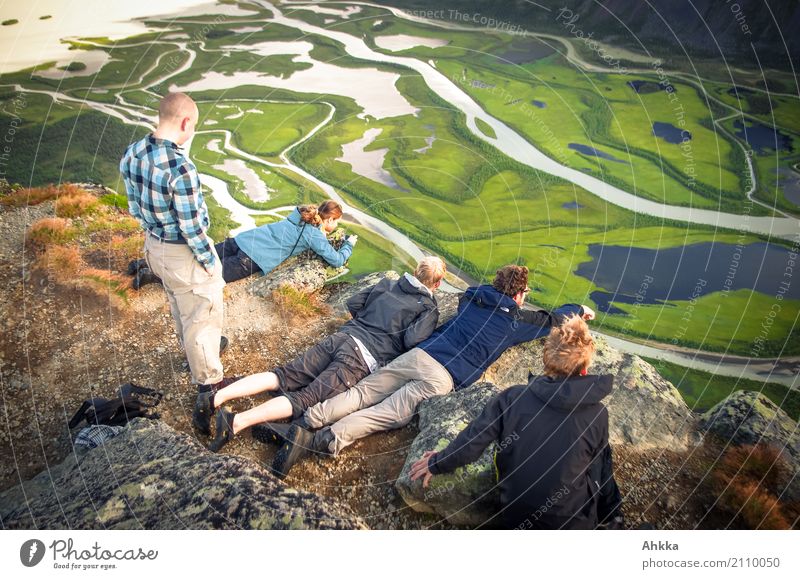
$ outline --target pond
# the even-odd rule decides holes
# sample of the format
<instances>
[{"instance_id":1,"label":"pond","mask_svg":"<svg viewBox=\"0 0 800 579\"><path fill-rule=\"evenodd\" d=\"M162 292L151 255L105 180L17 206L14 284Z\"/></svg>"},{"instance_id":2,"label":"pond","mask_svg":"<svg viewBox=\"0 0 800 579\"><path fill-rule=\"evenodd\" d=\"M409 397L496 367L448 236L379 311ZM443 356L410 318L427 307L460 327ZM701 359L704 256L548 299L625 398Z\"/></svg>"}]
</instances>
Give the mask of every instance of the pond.
<instances>
[{"instance_id":1,"label":"pond","mask_svg":"<svg viewBox=\"0 0 800 579\"><path fill-rule=\"evenodd\" d=\"M754 150L757 154L762 154L769 150L775 151L776 150L793 152L792 140L791 136L783 133L777 129L757 122L745 124L741 119L734 122L735 133L737 137L746 141Z\"/></svg>"},{"instance_id":2,"label":"pond","mask_svg":"<svg viewBox=\"0 0 800 579\"><path fill-rule=\"evenodd\" d=\"M781 274L790 263L790 250L784 246L763 242L741 245L713 242L705 242L685 246L659 249L597 244L589 245L590 261L579 264L575 273L591 281L603 291L594 291L591 296L601 311L612 313L612 302L627 303L659 304L669 300L686 301L714 292L743 289L749 289L773 296L779 293ZM791 284L782 294L785 299L800 299L800 284Z\"/></svg>"},{"instance_id":3,"label":"pond","mask_svg":"<svg viewBox=\"0 0 800 579\"><path fill-rule=\"evenodd\" d=\"M580 204L575 201L569 201L571 202L566 202L561 205L562 208L569 209L579 209L584 207L585 206Z\"/></svg>"},{"instance_id":4,"label":"pond","mask_svg":"<svg viewBox=\"0 0 800 579\"><path fill-rule=\"evenodd\" d=\"M531 100L532 104L538 108L546 108L546 106L547 106L545 102L538 100Z\"/></svg>"},{"instance_id":5,"label":"pond","mask_svg":"<svg viewBox=\"0 0 800 579\"><path fill-rule=\"evenodd\" d=\"M335 160L350 164L353 172L364 177L398 190L403 190L391 174L383 167L388 148L367 151L363 150L372 143L382 132L383 128L370 128L365 131L362 137L354 141L342 145L342 156Z\"/></svg>"},{"instance_id":6,"label":"pond","mask_svg":"<svg viewBox=\"0 0 800 579\"><path fill-rule=\"evenodd\" d=\"M534 39L514 39L508 46L507 50L499 55L499 59L514 64L523 64L532 62L554 54L555 50L542 41Z\"/></svg>"},{"instance_id":7,"label":"pond","mask_svg":"<svg viewBox=\"0 0 800 579\"><path fill-rule=\"evenodd\" d=\"M379 36L374 37L374 42L378 47L395 52L404 50L420 46L431 48L435 48L447 45L449 41L442 39L415 36L403 34Z\"/></svg>"},{"instance_id":8,"label":"pond","mask_svg":"<svg viewBox=\"0 0 800 579\"><path fill-rule=\"evenodd\" d=\"M685 140L689 140L693 139L690 131L676 127L670 123L660 122L654 122L653 125L652 134L657 137L661 138L667 142L673 144L679 144Z\"/></svg>"},{"instance_id":9,"label":"pond","mask_svg":"<svg viewBox=\"0 0 800 579\"><path fill-rule=\"evenodd\" d=\"M592 156L611 161L621 163L626 163L626 161L617 158L610 154L593 147L576 143L569 143L568 148L576 151L584 155Z\"/></svg>"},{"instance_id":10,"label":"pond","mask_svg":"<svg viewBox=\"0 0 800 579\"><path fill-rule=\"evenodd\" d=\"M666 85L656 82L645 80L635 80L633 81L628 81L626 84L632 88L637 94L648 94L657 92L663 90L667 90L667 86L672 86L673 93L678 91L673 85Z\"/></svg>"}]
</instances>

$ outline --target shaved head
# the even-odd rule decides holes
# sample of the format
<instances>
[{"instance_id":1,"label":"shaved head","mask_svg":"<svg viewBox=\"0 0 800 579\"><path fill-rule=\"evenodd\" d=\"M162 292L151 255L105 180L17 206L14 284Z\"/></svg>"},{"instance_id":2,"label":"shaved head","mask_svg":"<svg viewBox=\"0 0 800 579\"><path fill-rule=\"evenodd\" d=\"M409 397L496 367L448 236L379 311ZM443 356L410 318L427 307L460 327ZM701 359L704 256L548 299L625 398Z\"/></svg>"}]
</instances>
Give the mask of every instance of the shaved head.
<instances>
[{"instance_id":1,"label":"shaved head","mask_svg":"<svg viewBox=\"0 0 800 579\"><path fill-rule=\"evenodd\" d=\"M159 105L159 120L161 123L178 122L187 117L192 118L197 111L197 107L193 99L184 93L178 92L171 92L162 98Z\"/></svg>"},{"instance_id":2,"label":"shaved head","mask_svg":"<svg viewBox=\"0 0 800 579\"><path fill-rule=\"evenodd\" d=\"M199 114L198 108L192 98L182 92L170 92L161 99L159 106L159 124L154 136L167 139L181 145L188 141L194 133Z\"/></svg>"}]
</instances>

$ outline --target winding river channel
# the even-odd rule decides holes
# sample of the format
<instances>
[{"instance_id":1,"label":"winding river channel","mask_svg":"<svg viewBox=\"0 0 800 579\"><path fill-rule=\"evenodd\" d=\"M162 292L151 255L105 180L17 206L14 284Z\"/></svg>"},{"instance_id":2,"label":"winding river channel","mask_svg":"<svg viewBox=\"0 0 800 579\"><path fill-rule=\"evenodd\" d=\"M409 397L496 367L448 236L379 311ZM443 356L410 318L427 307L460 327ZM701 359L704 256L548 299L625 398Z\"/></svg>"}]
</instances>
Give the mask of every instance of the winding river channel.
<instances>
[{"instance_id":1,"label":"winding river channel","mask_svg":"<svg viewBox=\"0 0 800 579\"><path fill-rule=\"evenodd\" d=\"M428 63L413 58L388 55L374 51L361 39L345 33L316 26L284 15L281 10L266 2L259 3L274 13L272 21L307 33L326 37L341 43L350 56L371 62L396 64L416 71L436 94L456 106L465 114L470 131L510 157L531 167L562 178L583 188L608 202L638 213L678 221L753 232L785 238L794 238L800 235L800 220L787 217L749 217L713 211L666 205L643 199L581 172L562 165L545 155L505 124L488 114L453 82ZM736 378L767 379L796 388L800 386L794 368L798 359L756 359L679 349L659 344L641 344L615 337L604 336L616 347L626 352L658 358L685 366ZM233 145L230 131L218 129L202 130L198 133L220 134L223 138L222 148L238 158L270 167L288 170L314 183L329 197L341 203L347 216L380 235L417 260L427 253L409 238L386 223L348 204L332 186L291 162L288 155L292 149L315 134L330 122L335 112L333 105L326 103L330 108L328 116L311 131L280 154L280 163L271 162L241 150ZM117 98L116 104L107 104L76 97L57 91L32 90L16 85L14 89L24 92L47 94L57 101L83 104L127 123L152 129L156 119L152 111L126 103L123 92ZM232 197L225 182L210 175L201 174L202 182L210 187L217 202L232 213L233 218L242 225L237 231L255 226L253 214L277 214L278 209L259 211L244 207ZM171 41L178 49L191 55L187 62L145 86L135 87L144 90L163 83L189 68L197 53L184 42ZM494 130L496 138L487 137L475 124L478 118ZM247 46L235 47L244 50Z\"/></svg>"}]
</instances>

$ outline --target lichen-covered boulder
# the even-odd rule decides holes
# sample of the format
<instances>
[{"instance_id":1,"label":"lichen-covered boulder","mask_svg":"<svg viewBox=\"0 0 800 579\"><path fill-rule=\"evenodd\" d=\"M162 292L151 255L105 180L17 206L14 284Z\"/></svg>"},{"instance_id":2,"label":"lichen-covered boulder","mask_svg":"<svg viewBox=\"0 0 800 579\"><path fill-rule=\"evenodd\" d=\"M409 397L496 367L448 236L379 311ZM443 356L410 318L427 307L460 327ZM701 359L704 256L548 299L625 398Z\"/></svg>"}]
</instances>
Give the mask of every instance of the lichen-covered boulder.
<instances>
[{"instance_id":1,"label":"lichen-covered boulder","mask_svg":"<svg viewBox=\"0 0 800 579\"><path fill-rule=\"evenodd\" d=\"M361 291L378 283L385 278L394 280L399 279L399 274L394 271L390 270L388 271L371 273L364 276L355 282L344 284L331 284L335 285L327 299L327 303L337 314L347 314L348 312L346 305L347 300Z\"/></svg>"},{"instance_id":2,"label":"lichen-covered boulder","mask_svg":"<svg viewBox=\"0 0 800 579\"><path fill-rule=\"evenodd\" d=\"M590 370L594 374L613 374L615 378L613 393L603 401L609 409L609 439L612 444L635 444L639 449L664 448L672 450L683 450L702 440L697 433L697 417L686 404L677 389L657 372L654 367L637 356L624 354L612 347L601 337L595 336L596 351ZM486 372L482 378L504 389L512 385L528 383L530 373L536 375L543 373L543 350L544 340L537 340L508 349Z\"/></svg>"},{"instance_id":3,"label":"lichen-covered boulder","mask_svg":"<svg viewBox=\"0 0 800 579\"><path fill-rule=\"evenodd\" d=\"M797 422L771 400L759 392L749 391L736 391L702 415L700 427L717 435L727 442L736 445L745 445L766 444L780 452L794 474L793 478L787 490L791 500L800 500L800 434Z\"/></svg>"},{"instance_id":4,"label":"lichen-covered boulder","mask_svg":"<svg viewBox=\"0 0 800 579\"><path fill-rule=\"evenodd\" d=\"M26 482L0 493L0 519L4 528L19 529L342 529L365 528L365 524L350 509L327 498L289 488L258 464L240 457L212 454L190 437L174 430L162 422L139 418L132 421L124 431L96 449L75 454Z\"/></svg>"},{"instance_id":5,"label":"lichen-covered boulder","mask_svg":"<svg viewBox=\"0 0 800 579\"><path fill-rule=\"evenodd\" d=\"M284 285L287 285L303 293L312 293L320 290L327 281L336 277L347 271L347 267L334 268L328 265L324 260L310 249L288 259L266 275L254 279L249 288L253 294L262 297L271 297L273 291ZM345 237L343 229L337 229L327 237L337 251L344 244Z\"/></svg>"},{"instance_id":6,"label":"lichen-covered boulder","mask_svg":"<svg viewBox=\"0 0 800 579\"><path fill-rule=\"evenodd\" d=\"M407 504L418 511L436 513L454 524L473 527L483 525L499 511L499 496L493 459L495 444L491 445L475 463L457 469L453 473L434 476L428 488L424 490L420 481L411 482L409 475L411 466L428 450L441 451L480 413L488 400L501 390L489 383L478 383L459 391L427 400L419 405L419 433L412 444L400 476L396 482L396 487Z\"/></svg>"}]
</instances>

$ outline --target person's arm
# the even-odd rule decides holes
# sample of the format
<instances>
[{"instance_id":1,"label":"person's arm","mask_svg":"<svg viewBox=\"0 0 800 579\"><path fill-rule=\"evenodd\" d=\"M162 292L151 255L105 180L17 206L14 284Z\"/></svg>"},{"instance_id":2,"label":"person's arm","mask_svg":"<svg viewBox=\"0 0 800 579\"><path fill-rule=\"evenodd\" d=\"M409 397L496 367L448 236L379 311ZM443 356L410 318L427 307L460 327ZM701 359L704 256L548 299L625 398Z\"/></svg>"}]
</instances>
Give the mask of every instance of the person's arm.
<instances>
[{"instance_id":1,"label":"person's arm","mask_svg":"<svg viewBox=\"0 0 800 579\"><path fill-rule=\"evenodd\" d=\"M333 267L340 267L344 265L351 255L353 250L353 245L346 239L338 251L332 246L323 232L314 226L309 234L309 247L329 264Z\"/></svg>"},{"instance_id":2,"label":"person's arm","mask_svg":"<svg viewBox=\"0 0 800 579\"><path fill-rule=\"evenodd\" d=\"M147 229L147 224L144 220L141 212L138 191L134 186L131 179L129 163L131 163L127 155L121 159L119 168L126 188L126 194L129 212L140 224L143 229Z\"/></svg>"},{"instance_id":3,"label":"person's arm","mask_svg":"<svg viewBox=\"0 0 800 579\"><path fill-rule=\"evenodd\" d=\"M348 299L346 303L346 306L351 315L354 319L357 317L358 313L365 305L373 290L385 280L381 280L379 283L368 287L362 290Z\"/></svg>"},{"instance_id":4,"label":"person's arm","mask_svg":"<svg viewBox=\"0 0 800 579\"><path fill-rule=\"evenodd\" d=\"M184 165L178 168L179 176L171 183L173 190L173 203L176 211L179 230L196 258L209 274L212 273L215 260L208 238L200 222L200 207L199 203L200 183L196 172Z\"/></svg>"},{"instance_id":5,"label":"person's arm","mask_svg":"<svg viewBox=\"0 0 800 579\"><path fill-rule=\"evenodd\" d=\"M427 486L432 475L452 472L457 468L473 462L478 459L491 442L498 439L501 431L500 419L502 414L502 407L500 401L502 393L489 400L480 415L471 422L445 449L437 453L430 451L424 453L422 458L413 464L411 470L411 480L416 480L424 476L423 486Z\"/></svg>"},{"instance_id":6,"label":"person's arm","mask_svg":"<svg viewBox=\"0 0 800 579\"><path fill-rule=\"evenodd\" d=\"M602 437L602 444L595 456L593 462L593 483L598 489L598 524L620 527L622 519L622 512L621 508L622 502L621 494L613 475L613 466L611 446L608 442L607 420Z\"/></svg>"},{"instance_id":7,"label":"person's arm","mask_svg":"<svg viewBox=\"0 0 800 579\"><path fill-rule=\"evenodd\" d=\"M439 313L437 305L433 305L431 308L427 308L415 318L413 322L407 327L404 333L404 345L406 350L410 350L418 344L427 339L433 332L438 324Z\"/></svg>"},{"instance_id":8,"label":"person's arm","mask_svg":"<svg viewBox=\"0 0 800 579\"><path fill-rule=\"evenodd\" d=\"M552 311L544 310L520 310L520 321L515 336L515 341L518 343L526 342L537 338L541 336L543 330L548 331L554 326L561 324L569 315L574 314L584 317L584 311L583 306L576 304L565 304Z\"/></svg>"}]
</instances>

